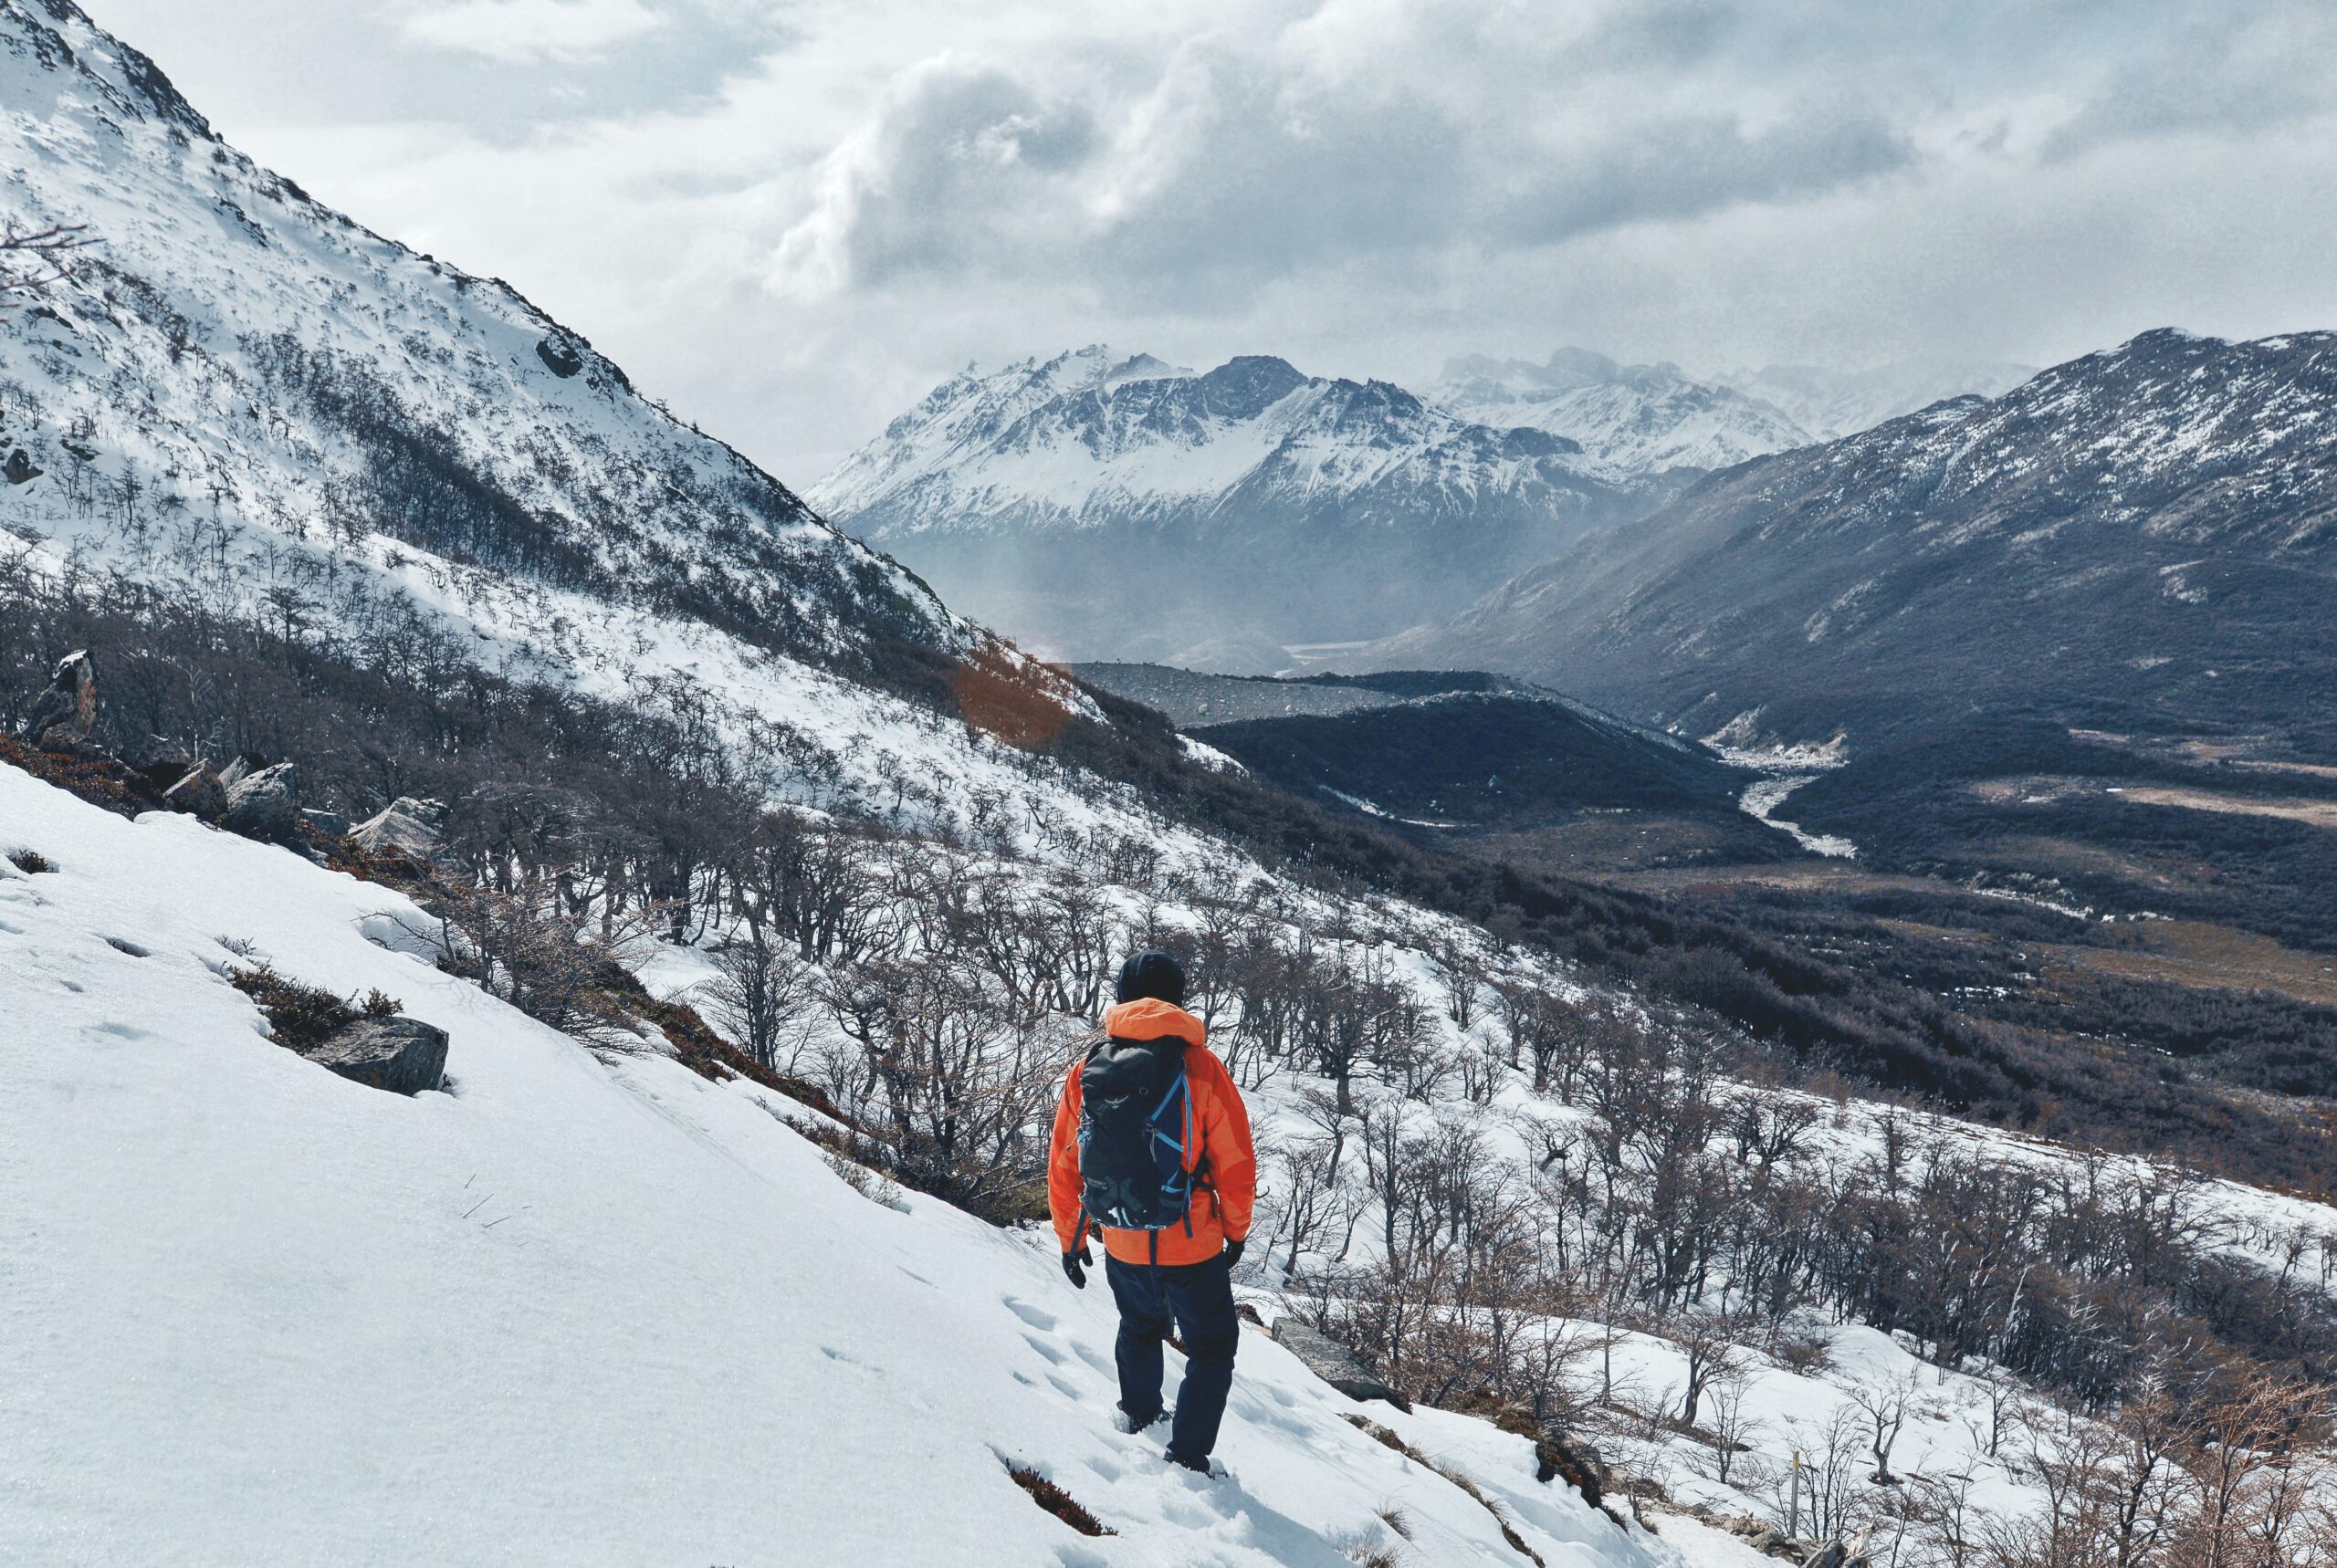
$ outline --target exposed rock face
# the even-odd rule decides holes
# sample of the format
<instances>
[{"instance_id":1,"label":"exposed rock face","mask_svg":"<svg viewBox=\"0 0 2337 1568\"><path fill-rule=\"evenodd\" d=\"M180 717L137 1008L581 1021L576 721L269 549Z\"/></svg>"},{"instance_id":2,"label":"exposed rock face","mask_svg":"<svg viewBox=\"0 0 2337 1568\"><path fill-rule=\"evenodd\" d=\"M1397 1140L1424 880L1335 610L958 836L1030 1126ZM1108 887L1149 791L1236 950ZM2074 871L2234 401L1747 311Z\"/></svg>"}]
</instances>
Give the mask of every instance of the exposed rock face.
<instances>
[{"instance_id":1,"label":"exposed rock face","mask_svg":"<svg viewBox=\"0 0 2337 1568\"><path fill-rule=\"evenodd\" d=\"M251 772L251 765L249 759L240 755L232 758L219 772L219 779L223 788L231 789Z\"/></svg>"},{"instance_id":2,"label":"exposed rock face","mask_svg":"<svg viewBox=\"0 0 2337 1568\"><path fill-rule=\"evenodd\" d=\"M299 814L304 822L330 837L338 838L347 836L352 826L346 818L337 813L320 809L303 808Z\"/></svg>"},{"instance_id":3,"label":"exposed rock face","mask_svg":"<svg viewBox=\"0 0 2337 1568\"><path fill-rule=\"evenodd\" d=\"M375 853L396 852L420 861L434 858L442 849L445 807L439 801L401 797L373 817L353 829L349 835L360 847Z\"/></svg>"},{"instance_id":4,"label":"exposed rock face","mask_svg":"<svg viewBox=\"0 0 2337 1568\"><path fill-rule=\"evenodd\" d=\"M216 822L225 816L228 809L227 794L216 773L205 763L199 763L163 793L164 803L171 809L194 815L204 821Z\"/></svg>"},{"instance_id":5,"label":"exposed rock face","mask_svg":"<svg viewBox=\"0 0 2337 1568\"><path fill-rule=\"evenodd\" d=\"M441 1088L448 1044L447 1033L431 1025L405 1016L363 1018L335 1031L304 1055L344 1078L385 1091L408 1095Z\"/></svg>"},{"instance_id":6,"label":"exposed rock face","mask_svg":"<svg viewBox=\"0 0 2337 1568\"><path fill-rule=\"evenodd\" d=\"M19 727L19 735L39 747L76 747L89 735L96 715L96 685L93 666L87 651L76 651L58 662L48 686L37 699L28 716Z\"/></svg>"},{"instance_id":7,"label":"exposed rock face","mask_svg":"<svg viewBox=\"0 0 2337 1568\"><path fill-rule=\"evenodd\" d=\"M540 360L556 375L563 379L572 378L582 370L582 359L573 343L557 336L549 336L537 342L536 350Z\"/></svg>"},{"instance_id":8,"label":"exposed rock face","mask_svg":"<svg viewBox=\"0 0 2337 1568\"><path fill-rule=\"evenodd\" d=\"M22 448L16 448L11 453L0 472L11 485L21 486L41 476L44 471L33 464L27 453Z\"/></svg>"},{"instance_id":9,"label":"exposed rock face","mask_svg":"<svg viewBox=\"0 0 2337 1568\"><path fill-rule=\"evenodd\" d=\"M295 764L282 763L243 777L228 788L223 826L235 832L255 838L282 838L291 833L300 821Z\"/></svg>"},{"instance_id":10,"label":"exposed rock face","mask_svg":"<svg viewBox=\"0 0 2337 1568\"><path fill-rule=\"evenodd\" d=\"M1390 1386L1373 1376L1366 1364L1355 1353L1294 1317L1284 1316L1273 1325L1272 1335L1318 1376L1343 1394L1358 1401L1381 1400L1409 1411L1410 1403Z\"/></svg>"}]
</instances>

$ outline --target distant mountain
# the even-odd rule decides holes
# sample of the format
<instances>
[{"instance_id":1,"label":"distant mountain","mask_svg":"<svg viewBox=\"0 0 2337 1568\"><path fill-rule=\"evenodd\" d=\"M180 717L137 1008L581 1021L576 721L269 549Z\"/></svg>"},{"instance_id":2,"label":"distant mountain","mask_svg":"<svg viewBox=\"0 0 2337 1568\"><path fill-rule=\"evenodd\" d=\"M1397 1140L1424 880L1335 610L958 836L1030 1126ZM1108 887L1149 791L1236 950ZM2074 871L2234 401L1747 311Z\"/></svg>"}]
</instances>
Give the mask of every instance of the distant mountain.
<instances>
[{"instance_id":1,"label":"distant mountain","mask_svg":"<svg viewBox=\"0 0 2337 1568\"><path fill-rule=\"evenodd\" d=\"M1808 434L1804 444L1853 434L1948 399L1975 395L1995 398L2037 373L2033 367L2000 362L1910 360L1853 372L1807 365L1777 365L1716 377L1718 383L1774 408Z\"/></svg>"},{"instance_id":2,"label":"distant mountain","mask_svg":"<svg viewBox=\"0 0 2337 1568\"><path fill-rule=\"evenodd\" d=\"M1773 737L1871 737L1908 723L2018 704L2157 730L2267 725L2337 729L2337 333L2308 333L2237 344L2164 329L2047 371L1997 399L1958 399L1824 446L1781 454L1709 478L1628 533L1588 542L1520 576L1451 622L1375 651L1382 664L1502 669L1700 736L1731 724Z\"/></svg>"},{"instance_id":3,"label":"distant mountain","mask_svg":"<svg viewBox=\"0 0 2337 1568\"><path fill-rule=\"evenodd\" d=\"M1712 469L1730 466L1754 457L1809 444L1818 438L1786 413L1754 394L1723 384L1693 379L1672 364L1623 365L1604 354L1562 347L1545 363L1473 356L1450 361L1428 396L1439 405L1467 419L1495 426L1525 425L1576 441L1591 455L1631 475L1652 475L1677 468Z\"/></svg>"},{"instance_id":4,"label":"distant mountain","mask_svg":"<svg viewBox=\"0 0 2337 1568\"><path fill-rule=\"evenodd\" d=\"M1201 374L1097 347L948 381L811 489L808 497L824 515L913 567L954 603L1032 644L1083 657L1170 658L1203 643L1251 647L1371 638L1455 611L1511 573L1644 507L1635 486L1571 440L1530 429L1495 429L1441 410L1393 384L1307 376L1279 358L1245 355Z\"/></svg>"}]
</instances>

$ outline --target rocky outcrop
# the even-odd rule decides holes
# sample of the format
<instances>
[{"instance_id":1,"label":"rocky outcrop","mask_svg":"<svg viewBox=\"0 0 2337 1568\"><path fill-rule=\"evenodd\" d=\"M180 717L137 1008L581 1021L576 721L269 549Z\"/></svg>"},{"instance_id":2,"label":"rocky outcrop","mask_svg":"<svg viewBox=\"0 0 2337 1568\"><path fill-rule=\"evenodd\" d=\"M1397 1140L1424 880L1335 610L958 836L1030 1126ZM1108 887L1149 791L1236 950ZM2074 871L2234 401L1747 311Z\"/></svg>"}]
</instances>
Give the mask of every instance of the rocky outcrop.
<instances>
[{"instance_id":1,"label":"rocky outcrop","mask_svg":"<svg viewBox=\"0 0 2337 1568\"><path fill-rule=\"evenodd\" d=\"M443 1030L407 1016L365 1017L335 1030L320 1044L302 1053L309 1060L351 1081L406 1096L441 1088L449 1039Z\"/></svg>"},{"instance_id":2,"label":"rocky outcrop","mask_svg":"<svg viewBox=\"0 0 2337 1568\"><path fill-rule=\"evenodd\" d=\"M536 351L542 362L557 376L566 380L576 376L582 369L583 360L573 342L558 336L546 336L537 343Z\"/></svg>"},{"instance_id":3,"label":"rocky outcrop","mask_svg":"<svg viewBox=\"0 0 2337 1568\"><path fill-rule=\"evenodd\" d=\"M220 824L230 831L252 838L284 839L294 833L300 821L295 764L283 763L246 775L227 787L226 809Z\"/></svg>"},{"instance_id":4,"label":"rocky outcrop","mask_svg":"<svg viewBox=\"0 0 2337 1568\"><path fill-rule=\"evenodd\" d=\"M162 736L151 735L123 748L121 758L126 765L147 779L157 789L167 790L188 775L198 760L183 746Z\"/></svg>"},{"instance_id":5,"label":"rocky outcrop","mask_svg":"<svg viewBox=\"0 0 2337 1568\"><path fill-rule=\"evenodd\" d=\"M197 763L163 794L164 804L170 809L194 815L204 821L216 822L225 817L228 808L227 794L217 775L207 763Z\"/></svg>"},{"instance_id":6,"label":"rocky outcrop","mask_svg":"<svg viewBox=\"0 0 2337 1568\"><path fill-rule=\"evenodd\" d=\"M26 718L17 727L20 737L44 748L76 749L87 739L95 722L97 695L94 668L87 650L68 653L55 668L48 686L37 697Z\"/></svg>"},{"instance_id":7,"label":"rocky outcrop","mask_svg":"<svg viewBox=\"0 0 2337 1568\"><path fill-rule=\"evenodd\" d=\"M436 800L401 797L382 811L350 831L349 837L362 849L374 853L396 853L424 862L434 858L443 850L445 807Z\"/></svg>"},{"instance_id":8,"label":"rocky outcrop","mask_svg":"<svg viewBox=\"0 0 2337 1568\"><path fill-rule=\"evenodd\" d=\"M1381 1400L1409 1412L1411 1405L1403 1396L1372 1375L1368 1365L1357 1354L1295 1317L1283 1316L1271 1330L1273 1338L1323 1380L1341 1393L1358 1401Z\"/></svg>"}]
</instances>

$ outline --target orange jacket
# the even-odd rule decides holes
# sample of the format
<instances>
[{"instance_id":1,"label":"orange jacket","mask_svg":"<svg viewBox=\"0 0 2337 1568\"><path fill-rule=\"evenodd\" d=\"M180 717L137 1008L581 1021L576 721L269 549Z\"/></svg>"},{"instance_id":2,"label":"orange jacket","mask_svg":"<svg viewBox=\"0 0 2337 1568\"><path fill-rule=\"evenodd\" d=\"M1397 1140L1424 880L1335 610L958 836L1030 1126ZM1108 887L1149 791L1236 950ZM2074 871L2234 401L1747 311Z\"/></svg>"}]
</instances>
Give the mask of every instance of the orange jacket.
<instances>
[{"instance_id":1,"label":"orange jacket","mask_svg":"<svg viewBox=\"0 0 2337 1568\"><path fill-rule=\"evenodd\" d=\"M1114 1039L1140 1040L1176 1037L1187 1042L1186 1066L1191 1128L1200 1135L1184 1140L1194 1165L1206 1156L1208 1186L1196 1188L1190 1208L1191 1236L1181 1223L1158 1233L1157 1259L1148 1232L1101 1227L1107 1254L1133 1264L1186 1265L1215 1258L1228 1241L1247 1237L1255 1194L1255 1155L1245 1104L1221 1061L1206 1047L1206 1030L1200 1020L1167 1002L1147 998L1113 1007L1105 1017L1105 1033ZM1052 1219L1064 1252L1075 1250L1083 1197L1079 1157L1083 1058L1067 1073L1053 1130L1048 1184Z\"/></svg>"}]
</instances>

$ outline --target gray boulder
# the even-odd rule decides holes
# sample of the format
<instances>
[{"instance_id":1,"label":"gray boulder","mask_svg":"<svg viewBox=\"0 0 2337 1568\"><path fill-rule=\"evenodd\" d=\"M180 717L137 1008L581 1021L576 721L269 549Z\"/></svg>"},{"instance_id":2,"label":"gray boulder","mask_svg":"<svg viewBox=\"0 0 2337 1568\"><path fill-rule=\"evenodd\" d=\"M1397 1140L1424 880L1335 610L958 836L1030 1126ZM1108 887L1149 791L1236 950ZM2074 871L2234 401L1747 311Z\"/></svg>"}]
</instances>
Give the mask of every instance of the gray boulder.
<instances>
[{"instance_id":1,"label":"gray boulder","mask_svg":"<svg viewBox=\"0 0 2337 1568\"><path fill-rule=\"evenodd\" d=\"M1319 1377L1344 1395L1359 1401L1381 1400L1409 1412L1410 1403L1391 1387L1374 1376L1362 1358L1303 1321L1285 1315L1276 1321L1271 1335Z\"/></svg>"},{"instance_id":2,"label":"gray boulder","mask_svg":"<svg viewBox=\"0 0 2337 1568\"><path fill-rule=\"evenodd\" d=\"M320 809L303 808L299 814L306 823L330 838L341 838L349 835L351 826L348 819L337 813Z\"/></svg>"},{"instance_id":3,"label":"gray boulder","mask_svg":"<svg viewBox=\"0 0 2337 1568\"><path fill-rule=\"evenodd\" d=\"M96 715L96 684L90 657L85 650L69 653L57 665L47 686L40 693L17 733L37 746L70 749L89 735Z\"/></svg>"},{"instance_id":4,"label":"gray boulder","mask_svg":"<svg viewBox=\"0 0 2337 1568\"><path fill-rule=\"evenodd\" d=\"M300 820L295 764L283 763L246 775L227 787L227 807L221 824L231 831L255 838L283 838L290 835Z\"/></svg>"},{"instance_id":5,"label":"gray boulder","mask_svg":"<svg viewBox=\"0 0 2337 1568\"><path fill-rule=\"evenodd\" d=\"M219 770L219 778L223 787L231 789L251 772L250 761L246 758L239 755L231 759L225 767Z\"/></svg>"},{"instance_id":6,"label":"gray boulder","mask_svg":"<svg viewBox=\"0 0 2337 1568\"><path fill-rule=\"evenodd\" d=\"M121 758L130 768L146 777L159 789L166 789L186 776L197 760L181 745L163 737L150 735L124 748Z\"/></svg>"},{"instance_id":7,"label":"gray boulder","mask_svg":"<svg viewBox=\"0 0 2337 1568\"><path fill-rule=\"evenodd\" d=\"M371 853L393 852L424 861L434 858L443 850L445 807L439 801L402 797L350 832L351 839Z\"/></svg>"},{"instance_id":8,"label":"gray boulder","mask_svg":"<svg viewBox=\"0 0 2337 1568\"><path fill-rule=\"evenodd\" d=\"M441 1088L448 1044L446 1032L420 1020L401 1016L362 1018L334 1031L305 1054L308 1059L351 1081L393 1092L410 1095Z\"/></svg>"},{"instance_id":9,"label":"gray boulder","mask_svg":"<svg viewBox=\"0 0 2337 1568\"><path fill-rule=\"evenodd\" d=\"M173 810L194 815L204 821L216 822L226 814L228 804L226 792L215 772L205 762L199 763L163 793L164 804Z\"/></svg>"}]
</instances>

